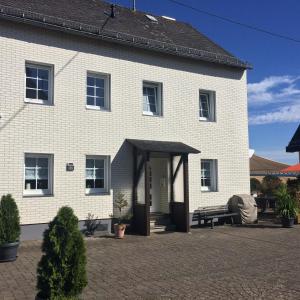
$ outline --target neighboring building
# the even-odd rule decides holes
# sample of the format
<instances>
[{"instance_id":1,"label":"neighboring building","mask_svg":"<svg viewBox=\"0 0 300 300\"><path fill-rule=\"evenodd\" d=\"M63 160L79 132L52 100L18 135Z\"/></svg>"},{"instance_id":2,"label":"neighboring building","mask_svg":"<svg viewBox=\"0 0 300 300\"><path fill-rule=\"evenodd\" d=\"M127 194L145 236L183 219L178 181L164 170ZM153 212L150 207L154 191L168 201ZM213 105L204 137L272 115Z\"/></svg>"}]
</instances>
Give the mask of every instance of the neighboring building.
<instances>
[{"instance_id":1,"label":"neighboring building","mask_svg":"<svg viewBox=\"0 0 300 300\"><path fill-rule=\"evenodd\" d=\"M194 211L200 207L226 204L231 195L250 193L249 180L247 100L246 70L250 66L232 55L187 24L162 17L156 17L117 6L112 9L109 4L101 1L63 0L48 1L44 0L0 0L1 93L0 106L0 194L11 193L16 200L20 211L23 239L38 237L62 205L71 206L79 219L84 220L90 212L110 226L114 198L118 192L122 192L130 203L129 210L133 209L135 231L149 235L150 212L170 214L172 221L180 231L189 231L190 219Z\"/></svg>"},{"instance_id":2,"label":"neighboring building","mask_svg":"<svg viewBox=\"0 0 300 300\"><path fill-rule=\"evenodd\" d=\"M291 140L286 148L286 152L293 153L298 152L299 156L299 163L300 161L300 125L299 125L296 131Z\"/></svg>"},{"instance_id":3,"label":"neighboring building","mask_svg":"<svg viewBox=\"0 0 300 300\"><path fill-rule=\"evenodd\" d=\"M250 174L251 178L256 178L261 181L265 176L269 175L273 175L279 177L280 177L281 180L285 181L289 178L294 177L289 174L282 173L281 170L282 170L290 165L270 160L266 158L258 156L254 154L250 157Z\"/></svg>"}]
</instances>

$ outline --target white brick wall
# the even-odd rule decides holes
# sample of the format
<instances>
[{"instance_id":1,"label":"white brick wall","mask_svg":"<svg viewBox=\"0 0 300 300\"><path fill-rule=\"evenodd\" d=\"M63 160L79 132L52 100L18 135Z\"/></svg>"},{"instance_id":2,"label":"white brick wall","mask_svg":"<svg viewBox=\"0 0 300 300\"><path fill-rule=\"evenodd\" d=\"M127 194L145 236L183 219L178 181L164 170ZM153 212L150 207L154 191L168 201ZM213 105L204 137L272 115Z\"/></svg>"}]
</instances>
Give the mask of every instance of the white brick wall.
<instances>
[{"instance_id":1,"label":"white brick wall","mask_svg":"<svg viewBox=\"0 0 300 300\"><path fill-rule=\"evenodd\" d=\"M249 193L248 139L247 128L246 73L238 70L200 62L107 44L99 41L34 28L0 21L0 68L1 72L0 85L0 183L0 194L12 193L19 206L22 224L43 223L48 222L62 205L71 205L80 219L84 219L90 211L100 218L108 218L112 211L112 195L92 196L85 196L85 155L110 155L112 163L112 188L115 194L118 190L123 191L130 201L131 188L132 164L130 146L123 144L126 138L180 141L201 150L201 155L189 155L190 197L190 212L200 206L224 204L234 193ZM36 153L49 153L54 155L54 197L23 198L23 170L24 156L25 152ZM24 103L24 66L26 60L54 65L54 106L47 106ZM94 111L85 109L86 77L87 70L111 74L111 112ZM142 116L142 80L163 82L163 117ZM218 159L219 191L212 193L200 193L200 158ZM198 122L198 93L199 89L212 90L216 91L217 123ZM75 172L65 172L66 162L74 162Z\"/></svg>"}]
</instances>

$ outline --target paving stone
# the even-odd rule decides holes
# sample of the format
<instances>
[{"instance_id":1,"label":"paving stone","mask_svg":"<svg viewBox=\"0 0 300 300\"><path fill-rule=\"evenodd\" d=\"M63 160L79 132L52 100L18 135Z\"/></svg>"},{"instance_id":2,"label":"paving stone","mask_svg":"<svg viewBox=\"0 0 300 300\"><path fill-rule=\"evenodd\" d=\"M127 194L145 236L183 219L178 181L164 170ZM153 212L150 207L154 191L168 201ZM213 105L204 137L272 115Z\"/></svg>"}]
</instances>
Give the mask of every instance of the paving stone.
<instances>
[{"instance_id":1,"label":"paving stone","mask_svg":"<svg viewBox=\"0 0 300 300\"><path fill-rule=\"evenodd\" d=\"M82 295L82 299L189 299L300 299L300 225L290 229L285 229L276 225L264 226L236 227L227 226L217 227L213 230L206 228L191 229L191 234L174 233L164 234L154 234L150 237L131 236L127 235L123 241L110 238L98 238L86 240L88 260L88 279L89 283ZM15 299L34 299L35 293L37 264L41 256L40 241L22 243L17 261L10 263L0 263L0 299L6 300Z\"/></svg>"}]
</instances>

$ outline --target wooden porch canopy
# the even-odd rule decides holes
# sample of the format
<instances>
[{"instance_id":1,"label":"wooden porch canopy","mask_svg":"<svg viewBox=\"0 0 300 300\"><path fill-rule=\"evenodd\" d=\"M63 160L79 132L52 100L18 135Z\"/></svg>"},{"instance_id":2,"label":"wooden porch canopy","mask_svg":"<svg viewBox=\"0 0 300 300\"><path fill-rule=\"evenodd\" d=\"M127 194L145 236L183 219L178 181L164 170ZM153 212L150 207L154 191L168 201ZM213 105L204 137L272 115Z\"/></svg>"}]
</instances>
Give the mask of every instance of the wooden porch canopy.
<instances>
[{"instance_id":1,"label":"wooden porch canopy","mask_svg":"<svg viewBox=\"0 0 300 300\"><path fill-rule=\"evenodd\" d=\"M133 146L133 168L134 172L133 177L133 214L135 231L140 234L145 235L150 235L150 193L149 168L150 154L151 152L162 153L166 153L170 155L170 214L172 222L176 227L177 231L188 232L189 230L189 190L188 167L188 154L192 153L197 155L200 151L192 147L180 142L157 141L145 140L127 139L126 141ZM174 202L174 183L182 164L183 168L183 201L179 202ZM144 168L145 180L145 203L138 203L137 194L137 187L143 170ZM174 171L173 161L175 156L180 156L180 159ZM139 160L139 156L142 158Z\"/></svg>"},{"instance_id":2,"label":"wooden porch canopy","mask_svg":"<svg viewBox=\"0 0 300 300\"><path fill-rule=\"evenodd\" d=\"M141 151L152 152L160 152L174 154L187 154L192 153L196 154L200 153L200 151L183 143L179 142L160 141L148 140L127 139L128 142Z\"/></svg>"}]
</instances>

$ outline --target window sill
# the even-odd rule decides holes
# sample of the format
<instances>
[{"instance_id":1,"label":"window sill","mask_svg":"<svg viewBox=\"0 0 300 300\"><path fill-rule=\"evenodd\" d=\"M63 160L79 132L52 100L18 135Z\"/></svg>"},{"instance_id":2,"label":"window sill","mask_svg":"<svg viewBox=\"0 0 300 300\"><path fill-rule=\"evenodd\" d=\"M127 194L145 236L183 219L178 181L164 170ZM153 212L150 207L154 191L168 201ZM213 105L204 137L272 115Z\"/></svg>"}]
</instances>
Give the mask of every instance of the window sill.
<instances>
[{"instance_id":1,"label":"window sill","mask_svg":"<svg viewBox=\"0 0 300 300\"><path fill-rule=\"evenodd\" d=\"M94 192L88 192L90 193L86 192L85 195L86 196L103 196L112 194L108 191L104 191L102 192L96 192L92 193Z\"/></svg>"},{"instance_id":2,"label":"window sill","mask_svg":"<svg viewBox=\"0 0 300 300\"><path fill-rule=\"evenodd\" d=\"M53 103L49 101L47 101L32 99L25 98L24 101L26 103L35 104L49 106L53 106Z\"/></svg>"},{"instance_id":3,"label":"window sill","mask_svg":"<svg viewBox=\"0 0 300 300\"><path fill-rule=\"evenodd\" d=\"M219 191L217 190L201 190L201 193L216 193Z\"/></svg>"},{"instance_id":4,"label":"window sill","mask_svg":"<svg viewBox=\"0 0 300 300\"><path fill-rule=\"evenodd\" d=\"M23 198L41 198L50 197L54 197L54 194L23 194Z\"/></svg>"},{"instance_id":5,"label":"window sill","mask_svg":"<svg viewBox=\"0 0 300 300\"><path fill-rule=\"evenodd\" d=\"M103 107L99 107L95 106L86 105L86 109L89 110L101 111L106 112L111 112L111 110L107 108Z\"/></svg>"},{"instance_id":6,"label":"window sill","mask_svg":"<svg viewBox=\"0 0 300 300\"><path fill-rule=\"evenodd\" d=\"M144 116L151 117L156 117L161 118L164 116L160 114L152 114L145 112L144 111L142 115Z\"/></svg>"},{"instance_id":7,"label":"window sill","mask_svg":"<svg viewBox=\"0 0 300 300\"><path fill-rule=\"evenodd\" d=\"M216 120L212 120L204 118L199 118L200 123L201 122L212 123L216 123Z\"/></svg>"}]
</instances>

